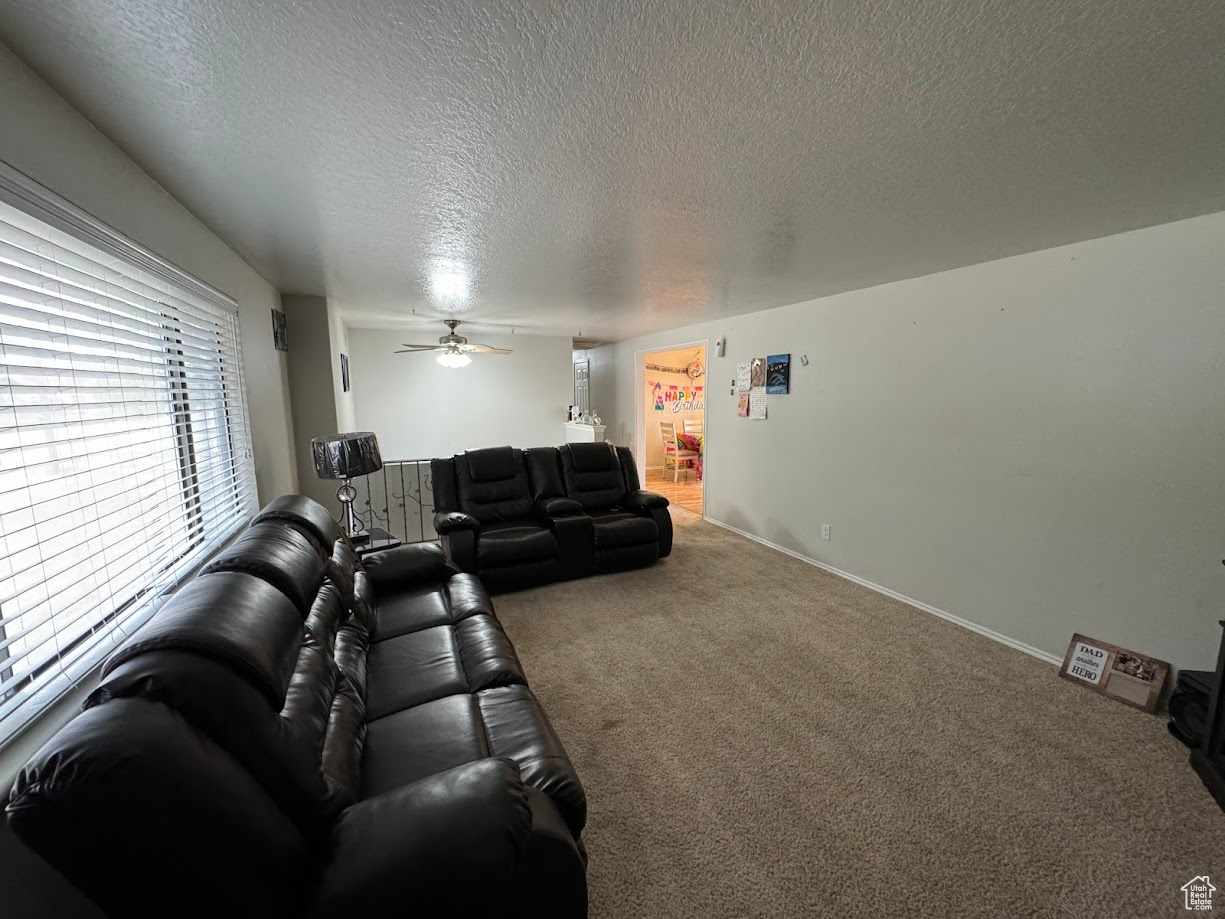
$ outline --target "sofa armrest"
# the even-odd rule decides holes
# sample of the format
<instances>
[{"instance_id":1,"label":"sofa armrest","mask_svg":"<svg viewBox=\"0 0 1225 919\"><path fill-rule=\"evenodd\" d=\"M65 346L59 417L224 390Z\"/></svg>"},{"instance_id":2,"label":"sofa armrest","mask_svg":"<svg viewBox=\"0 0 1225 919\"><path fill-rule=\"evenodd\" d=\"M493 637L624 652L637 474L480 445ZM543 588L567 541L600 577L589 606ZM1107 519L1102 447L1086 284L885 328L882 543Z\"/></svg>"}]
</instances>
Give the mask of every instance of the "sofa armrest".
<instances>
[{"instance_id":1,"label":"sofa armrest","mask_svg":"<svg viewBox=\"0 0 1225 919\"><path fill-rule=\"evenodd\" d=\"M532 833L532 810L517 768L508 760L484 759L439 773L350 806L340 816L332 831L331 848L311 915L322 917L363 915L372 918L403 915L407 904L445 904L450 915L492 914L496 902L515 875Z\"/></svg>"},{"instance_id":2,"label":"sofa armrest","mask_svg":"<svg viewBox=\"0 0 1225 919\"><path fill-rule=\"evenodd\" d=\"M669 502L667 498L661 495L640 489L629 492L621 503L626 509L641 513L654 509L669 507Z\"/></svg>"},{"instance_id":3,"label":"sofa armrest","mask_svg":"<svg viewBox=\"0 0 1225 919\"><path fill-rule=\"evenodd\" d=\"M576 516L582 515L584 511L581 504L577 500L562 496L539 499L535 504L535 508L539 516L545 519Z\"/></svg>"},{"instance_id":4,"label":"sofa armrest","mask_svg":"<svg viewBox=\"0 0 1225 919\"><path fill-rule=\"evenodd\" d=\"M418 543L374 552L363 558L362 564L372 584L379 587L411 584L443 578L449 570L446 557L440 547L431 543Z\"/></svg>"},{"instance_id":5,"label":"sofa armrest","mask_svg":"<svg viewBox=\"0 0 1225 919\"><path fill-rule=\"evenodd\" d=\"M457 530L479 530L481 524L474 516L458 511L445 511L435 513L433 517L434 530L440 535L446 535Z\"/></svg>"}]
</instances>

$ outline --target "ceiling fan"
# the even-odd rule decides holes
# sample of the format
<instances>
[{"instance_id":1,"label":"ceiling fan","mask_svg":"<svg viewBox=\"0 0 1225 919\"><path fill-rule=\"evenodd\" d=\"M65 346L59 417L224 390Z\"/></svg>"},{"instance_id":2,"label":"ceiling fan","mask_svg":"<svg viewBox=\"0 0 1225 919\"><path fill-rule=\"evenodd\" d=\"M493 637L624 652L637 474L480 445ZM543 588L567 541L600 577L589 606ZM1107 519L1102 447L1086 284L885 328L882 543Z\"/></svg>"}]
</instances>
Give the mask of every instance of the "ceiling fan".
<instances>
[{"instance_id":1,"label":"ceiling fan","mask_svg":"<svg viewBox=\"0 0 1225 919\"><path fill-rule=\"evenodd\" d=\"M418 344L403 344L404 349L393 353L440 352L436 360L442 366L452 368L462 368L472 362L468 355L472 353L489 354L511 354L513 349L496 348L487 345L469 344L467 338L456 334L456 329L460 324L459 320L450 319L443 322L449 329L448 334L440 337L438 346Z\"/></svg>"}]
</instances>

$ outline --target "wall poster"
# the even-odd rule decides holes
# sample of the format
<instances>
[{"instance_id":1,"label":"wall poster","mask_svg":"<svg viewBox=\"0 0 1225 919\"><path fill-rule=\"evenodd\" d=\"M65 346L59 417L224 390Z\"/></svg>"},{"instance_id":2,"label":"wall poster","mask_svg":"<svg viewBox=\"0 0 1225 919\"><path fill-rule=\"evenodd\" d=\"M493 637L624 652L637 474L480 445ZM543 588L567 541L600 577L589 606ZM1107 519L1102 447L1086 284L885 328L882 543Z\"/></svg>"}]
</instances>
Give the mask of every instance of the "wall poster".
<instances>
[{"instance_id":1,"label":"wall poster","mask_svg":"<svg viewBox=\"0 0 1225 919\"><path fill-rule=\"evenodd\" d=\"M766 363L765 358L754 358L751 362L751 388L765 387L765 377Z\"/></svg>"},{"instance_id":2,"label":"wall poster","mask_svg":"<svg viewBox=\"0 0 1225 919\"><path fill-rule=\"evenodd\" d=\"M766 358L766 389L768 394L774 395L789 394L790 366L790 354L781 354L779 355L771 355Z\"/></svg>"},{"instance_id":3,"label":"wall poster","mask_svg":"<svg viewBox=\"0 0 1225 919\"><path fill-rule=\"evenodd\" d=\"M766 391L764 387L756 387L751 390L749 395L750 409L750 420L764 420L767 418L766 397Z\"/></svg>"},{"instance_id":4,"label":"wall poster","mask_svg":"<svg viewBox=\"0 0 1225 919\"><path fill-rule=\"evenodd\" d=\"M747 393L751 387L751 377L750 362L746 361L737 363L736 393Z\"/></svg>"},{"instance_id":5,"label":"wall poster","mask_svg":"<svg viewBox=\"0 0 1225 919\"><path fill-rule=\"evenodd\" d=\"M274 349L278 351L288 352L287 325L287 318L285 313L272 307L271 313L272 315L272 321L274 344Z\"/></svg>"}]
</instances>

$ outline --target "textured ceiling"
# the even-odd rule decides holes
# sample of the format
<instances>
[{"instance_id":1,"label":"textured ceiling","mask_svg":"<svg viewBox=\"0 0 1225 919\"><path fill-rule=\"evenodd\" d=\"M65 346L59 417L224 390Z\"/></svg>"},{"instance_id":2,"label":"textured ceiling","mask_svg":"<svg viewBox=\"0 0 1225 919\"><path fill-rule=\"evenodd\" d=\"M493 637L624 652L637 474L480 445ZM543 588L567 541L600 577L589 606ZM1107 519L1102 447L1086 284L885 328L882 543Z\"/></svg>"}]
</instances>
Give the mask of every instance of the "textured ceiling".
<instances>
[{"instance_id":1,"label":"textured ceiling","mask_svg":"<svg viewBox=\"0 0 1225 919\"><path fill-rule=\"evenodd\" d=\"M1225 208L1225 2L1218 0L893 0L889 2L560 2L514 3L270 0L8 0L0 5L0 38L278 288L337 297L353 321L463 308L465 320L610 339L810 298ZM461 278L449 294L432 282L439 274Z\"/></svg>"}]
</instances>

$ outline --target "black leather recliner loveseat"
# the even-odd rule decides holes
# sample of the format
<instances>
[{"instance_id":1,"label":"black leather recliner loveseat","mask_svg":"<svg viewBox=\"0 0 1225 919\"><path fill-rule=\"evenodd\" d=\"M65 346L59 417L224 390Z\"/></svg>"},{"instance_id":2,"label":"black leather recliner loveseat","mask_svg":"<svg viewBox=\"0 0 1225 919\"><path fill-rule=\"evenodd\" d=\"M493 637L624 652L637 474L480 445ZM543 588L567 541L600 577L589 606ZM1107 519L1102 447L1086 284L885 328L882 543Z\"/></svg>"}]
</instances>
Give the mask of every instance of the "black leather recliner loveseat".
<instances>
[{"instance_id":1,"label":"black leather recliner loveseat","mask_svg":"<svg viewBox=\"0 0 1225 919\"><path fill-rule=\"evenodd\" d=\"M437 545L408 546L372 555L362 563L323 507L298 495L269 503L246 532L113 653L82 712L43 747L16 778L6 811L13 831L112 916L452 916L582 917L586 915L585 855L579 840L587 812L583 788L534 694L480 582L449 567Z\"/></svg>"},{"instance_id":2,"label":"black leather recliner loveseat","mask_svg":"<svg viewBox=\"0 0 1225 919\"><path fill-rule=\"evenodd\" d=\"M431 461L435 513L433 522L447 557L461 570L477 574L491 591L509 590L559 580L650 565L671 552L673 530L666 497L642 490L631 451L605 444L589 443L521 450L508 447L471 450L451 458Z\"/></svg>"}]
</instances>

